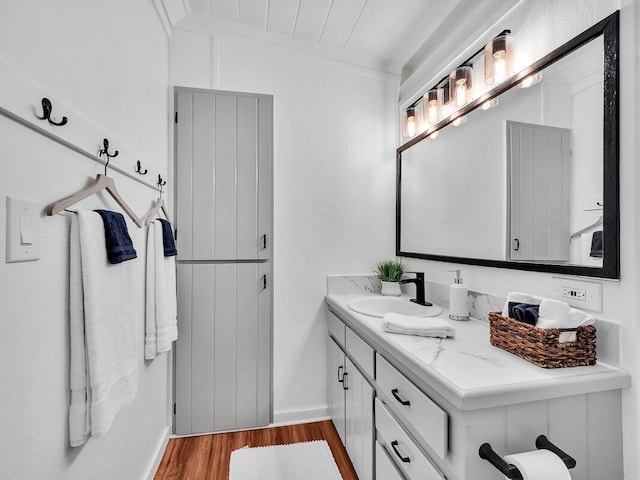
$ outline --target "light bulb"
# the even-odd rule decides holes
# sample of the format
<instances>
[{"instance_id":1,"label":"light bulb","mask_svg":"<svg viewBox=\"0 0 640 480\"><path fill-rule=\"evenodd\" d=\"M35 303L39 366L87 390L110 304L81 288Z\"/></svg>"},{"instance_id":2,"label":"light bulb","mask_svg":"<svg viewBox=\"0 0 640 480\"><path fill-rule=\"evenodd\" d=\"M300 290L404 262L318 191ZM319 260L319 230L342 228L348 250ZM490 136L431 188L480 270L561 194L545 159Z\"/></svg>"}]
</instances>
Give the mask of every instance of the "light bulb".
<instances>
[{"instance_id":1,"label":"light bulb","mask_svg":"<svg viewBox=\"0 0 640 480\"><path fill-rule=\"evenodd\" d=\"M429 102L428 115L429 121L432 125L433 124L437 123L438 119L438 107L437 102Z\"/></svg>"},{"instance_id":2,"label":"light bulb","mask_svg":"<svg viewBox=\"0 0 640 480\"><path fill-rule=\"evenodd\" d=\"M440 131L436 131L432 133L429 136L430 139L433 140L437 139L439 137Z\"/></svg>"},{"instance_id":3,"label":"light bulb","mask_svg":"<svg viewBox=\"0 0 640 480\"><path fill-rule=\"evenodd\" d=\"M521 82L519 86L522 88L527 88L532 86L538 83L542 80L542 74L538 72L538 73L531 75L527 77Z\"/></svg>"},{"instance_id":4,"label":"light bulb","mask_svg":"<svg viewBox=\"0 0 640 480\"><path fill-rule=\"evenodd\" d=\"M467 103L466 98L467 94L466 81L464 80L460 80L456 82L456 106L461 107Z\"/></svg>"},{"instance_id":5,"label":"light bulb","mask_svg":"<svg viewBox=\"0 0 640 480\"><path fill-rule=\"evenodd\" d=\"M413 117L408 117L407 122L407 133L409 137L411 137L415 136L416 132L416 130L415 117L411 116Z\"/></svg>"},{"instance_id":6,"label":"light bulb","mask_svg":"<svg viewBox=\"0 0 640 480\"><path fill-rule=\"evenodd\" d=\"M506 78L506 71L505 50L498 52L494 53L494 83L497 84L503 82Z\"/></svg>"}]
</instances>

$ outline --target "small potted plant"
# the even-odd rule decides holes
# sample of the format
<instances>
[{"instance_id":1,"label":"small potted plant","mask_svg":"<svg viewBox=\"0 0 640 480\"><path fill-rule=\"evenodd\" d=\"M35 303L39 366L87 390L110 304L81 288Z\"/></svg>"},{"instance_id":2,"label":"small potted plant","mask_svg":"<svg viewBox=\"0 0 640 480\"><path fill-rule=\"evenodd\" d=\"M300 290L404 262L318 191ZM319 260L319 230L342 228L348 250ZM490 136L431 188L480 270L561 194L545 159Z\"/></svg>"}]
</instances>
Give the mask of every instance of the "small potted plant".
<instances>
[{"instance_id":1,"label":"small potted plant","mask_svg":"<svg viewBox=\"0 0 640 480\"><path fill-rule=\"evenodd\" d=\"M400 261L396 260L385 260L378 263L376 270L380 278L382 285L381 294L389 296L399 296L401 293L399 281L400 281L404 273L404 267Z\"/></svg>"}]
</instances>

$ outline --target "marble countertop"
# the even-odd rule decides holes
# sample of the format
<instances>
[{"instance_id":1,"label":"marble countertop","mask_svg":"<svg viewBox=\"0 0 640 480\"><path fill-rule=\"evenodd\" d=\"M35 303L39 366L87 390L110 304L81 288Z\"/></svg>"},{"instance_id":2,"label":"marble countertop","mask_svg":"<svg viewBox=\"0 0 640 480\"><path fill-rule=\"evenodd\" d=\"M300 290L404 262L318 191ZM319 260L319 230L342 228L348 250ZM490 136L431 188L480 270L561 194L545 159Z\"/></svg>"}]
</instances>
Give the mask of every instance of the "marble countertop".
<instances>
[{"instance_id":1,"label":"marble countertop","mask_svg":"<svg viewBox=\"0 0 640 480\"><path fill-rule=\"evenodd\" d=\"M543 369L516 356L491 345L489 341L489 326L487 322L473 319L467 322L450 321L445 307L439 318L446 318L456 330L455 339L442 339L387 333L382 330L383 319L360 314L349 309L347 305L350 300L365 295L377 295L370 293L353 294L330 294L325 298L329 308L376 350L398 366L415 382L434 390L459 410L471 410L501 406L524 402L624 388L630 386L630 375L622 370L599 362L593 366L551 369Z\"/></svg>"}]
</instances>

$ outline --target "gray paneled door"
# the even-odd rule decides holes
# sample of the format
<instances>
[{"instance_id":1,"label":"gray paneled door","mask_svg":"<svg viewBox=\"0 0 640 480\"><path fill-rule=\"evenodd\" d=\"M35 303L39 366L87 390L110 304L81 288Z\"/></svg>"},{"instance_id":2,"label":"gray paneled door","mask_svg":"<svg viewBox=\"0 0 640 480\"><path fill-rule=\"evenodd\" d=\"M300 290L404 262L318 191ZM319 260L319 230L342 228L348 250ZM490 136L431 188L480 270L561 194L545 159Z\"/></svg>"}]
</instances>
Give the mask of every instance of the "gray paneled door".
<instances>
[{"instance_id":1,"label":"gray paneled door","mask_svg":"<svg viewBox=\"0 0 640 480\"><path fill-rule=\"evenodd\" d=\"M192 434L264 426L272 421L272 288L271 284L272 178L272 96L182 88L176 88L176 219L178 258L178 338L175 357L175 434Z\"/></svg>"},{"instance_id":2,"label":"gray paneled door","mask_svg":"<svg viewBox=\"0 0 640 480\"><path fill-rule=\"evenodd\" d=\"M508 259L522 261L536 261L560 263L569 262L570 248L570 181L571 130L560 128L507 121L509 183L509 194L510 222L508 250Z\"/></svg>"}]
</instances>

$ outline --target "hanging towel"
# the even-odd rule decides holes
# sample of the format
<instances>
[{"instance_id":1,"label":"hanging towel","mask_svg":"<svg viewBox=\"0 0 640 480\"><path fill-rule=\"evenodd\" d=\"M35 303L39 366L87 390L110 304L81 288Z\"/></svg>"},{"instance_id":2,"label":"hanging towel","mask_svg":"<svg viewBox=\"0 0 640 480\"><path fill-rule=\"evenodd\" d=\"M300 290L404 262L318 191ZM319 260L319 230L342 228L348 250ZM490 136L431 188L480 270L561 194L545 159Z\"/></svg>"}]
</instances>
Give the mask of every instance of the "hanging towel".
<instances>
[{"instance_id":1,"label":"hanging towel","mask_svg":"<svg viewBox=\"0 0 640 480\"><path fill-rule=\"evenodd\" d=\"M164 228L162 222L153 222L149 224L147 242L146 287L145 340L145 359L153 359L159 354L170 350L173 341L177 339L177 314L176 273L175 258L171 256L165 256L164 240Z\"/></svg>"},{"instance_id":2,"label":"hanging towel","mask_svg":"<svg viewBox=\"0 0 640 480\"><path fill-rule=\"evenodd\" d=\"M162 234L164 254L165 257L173 256L177 255L177 250L175 244L174 236L172 228L170 222L164 219L158 219L162 226Z\"/></svg>"},{"instance_id":3,"label":"hanging towel","mask_svg":"<svg viewBox=\"0 0 640 480\"><path fill-rule=\"evenodd\" d=\"M107 255L110 263L117 264L137 257L132 241L129 235L125 219L121 213L104 210L94 210L99 213L103 220Z\"/></svg>"},{"instance_id":4,"label":"hanging towel","mask_svg":"<svg viewBox=\"0 0 640 480\"><path fill-rule=\"evenodd\" d=\"M437 318L431 317L427 318L410 316L392 313L388 313L383 316L383 330L390 333L394 333L419 336L445 338L455 336L455 330L447 320L443 318Z\"/></svg>"},{"instance_id":5,"label":"hanging towel","mask_svg":"<svg viewBox=\"0 0 640 480\"><path fill-rule=\"evenodd\" d=\"M71 220L70 259L70 342L71 356L70 377L71 399L69 415L70 439L71 446L79 446L86 442L89 436L102 436L109 430L117 413L136 397L137 392L138 376L136 352L135 301L133 297L135 262L128 262L121 265L112 265L105 260L104 252L106 248L105 230L101 215L91 211L79 211Z\"/></svg>"},{"instance_id":6,"label":"hanging towel","mask_svg":"<svg viewBox=\"0 0 640 480\"><path fill-rule=\"evenodd\" d=\"M603 256L603 231L597 231L592 234L592 238L590 254L591 257L602 258Z\"/></svg>"}]
</instances>

